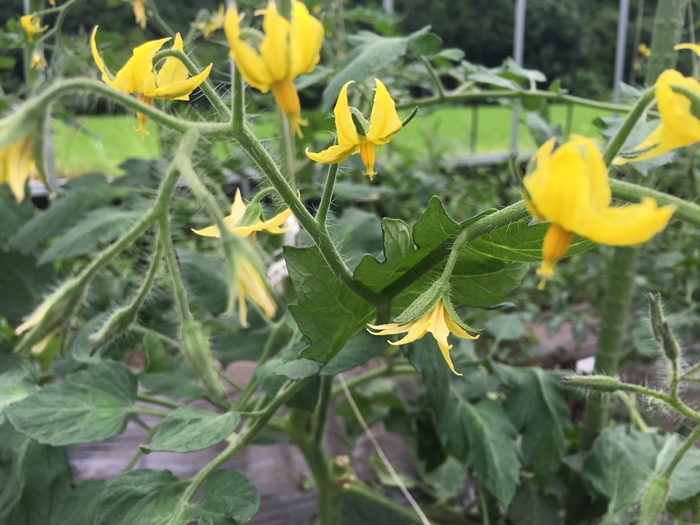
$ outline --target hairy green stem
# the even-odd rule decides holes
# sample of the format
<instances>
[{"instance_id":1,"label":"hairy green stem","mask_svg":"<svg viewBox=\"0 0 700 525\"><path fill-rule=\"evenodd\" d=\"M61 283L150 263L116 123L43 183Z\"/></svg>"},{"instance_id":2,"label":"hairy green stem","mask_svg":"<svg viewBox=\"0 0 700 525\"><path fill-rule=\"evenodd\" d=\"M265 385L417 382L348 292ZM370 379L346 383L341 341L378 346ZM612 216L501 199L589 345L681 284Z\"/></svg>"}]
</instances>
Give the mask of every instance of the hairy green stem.
<instances>
[{"instance_id":1,"label":"hairy green stem","mask_svg":"<svg viewBox=\"0 0 700 525\"><path fill-rule=\"evenodd\" d=\"M468 243L475 239L523 218L529 216L525 202L520 201L489 215L483 217L476 221L466 223L455 238L448 239L428 254L416 265L382 290L381 294L388 298L394 298L401 292L443 260L448 251L452 249L445 271L451 272L462 248Z\"/></svg>"},{"instance_id":2,"label":"hairy green stem","mask_svg":"<svg viewBox=\"0 0 700 525\"><path fill-rule=\"evenodd\" d=\"M665 70L675 68L678 53L672 48L680 43L684 22L686 5L689 0L660 0L657 5L650 48L651 52L649 59L645 83L650 86L655 83L659 75Z\"/></svg>"},{"instance_id":3,"label":"hairy green stem","mask_svg":"<svg viewBox=\"0 0 700 525\"><path fill-rule=\"evenodd\" d=\"M633 108L629 113L621 126L613 137L609 142L603 154L603 160L606 166L610 166L614 159L618 154L638 121L647 109L649 105L653 102L656 88L652 87L643 92L642 96L638 100Z\"/></svg>"},{"instance_id":4,"label":"hairy green stem","mask_svg":"<svg viewBox=\"0 0 700 525\"><path fill-rule=\"evenodd\" d=\"M444 100L445 94L444 89L440 80L438 76L427 58L419 54L419 59L426 69L437 92L439 98L443 98Z\"/></svg>"},{"instance_id":5,"label":"hairy green stem","mask_svg":"<svg viewBox=\"0 0 700 525\"><path fill-rule=\"evenodd\" d=\"M187 488L177 503L173 512L171 521L174 523L178 521L190 500L194 497L200 487L209 476L242 449L251 443L279 408L283 404L295 394L307 383L309 379L303 379L298 381L291 381L286 383L277 394L263 410L264 414L257 418L248 420L239 433L235 434L226 448L191 479Z\"/></svg>"},{"instance_id":6,"label":"hairy green stem","mask_svg":"<svg viewBox=\"0 0 700 525\"><path fill-rule=\"evenodd\" d=\"M320 225L325 227L333 194L335 184L339 167L339 164L332 164L329 168L321 199L316 216L316 222Z\"/></svg>"},{"instance_id":7,"label":"hairy green stem","mask_svg":"<svg viewBox=\"0 0 700 525\"><path fill-rule=\"evenodd\" d=\"M178 310L181 323L185 323L194 320L189 308L186 290L179 267L175 250L170 233L170 223L168 214L165 214L159 218L161 234L160 239L164 249L164 255L171 279L176 305Z\"/></svg>"},{"instance_id":8,"label":"hairy green stem","mask_svg":"<svg viewBox=\"0 0 700 525\"><path fill-rule=\"evenodd\" d=\"M328 414L329 404L331 397L333 381L333 376L325 376L321 378L321 383L318 403L314 415L314 430L313 441L320 447L322 443Z\"/></svg>"},{"instance_id":9,"label":"hairy green stem","mask_svg":"<svg viewBox=\"0 0 700 525\"><path fill-rule=\"evenodd\" d=\"M460 92L458 87L454 92L448 93L441 97L440 96L422 99L413 99L396 105L397 109L408 109L415 106L426 107L458 101L467 102L482 100L496 100L500 99L531 98L542 99L555 102L569 103L586 107L609 111L626 113L632 110L632 106L601 102L591 100L562 93L538 90L501 90Z\"/></svg>"},{"instance_id":10,"label":"hairy green stem","mask_svg":"<svg viewBox=\"0 0 700 525\"><path fill-rule=\"evenodd\" d=\"M673 205L677 207L673 217L684 221L695 226L700 227L700 205L668 194L645 187L630 183L613 179L609 179L609 183L611 188L613 197L630 202L638 202L644 197L651 197L660 205Z\"/></svg>"},{"instance_id":11,"label":"hairy green stem","mask_svg":"<svg viewBox=\"0 0 700 525\"><path fill-rule=\"evenodd\" d=\"M334 274L352 291L372 306L378 307L384 304L385 300L381 295L374 292L361 283L353 279L353 275L341 257L331 239L305 207L280 171L272 158L254 135L245 127L241 132L235 133L235 137L242 148L260 170L291 210L300 224L311 237Z\"/></svg>"},{"instance_id":12,"label":"hairy green stem","mask_svg":"<svg viewBox=\"0 0 700 525\"><path fill-rule=\"evenodd\" d=\"M223 101L216 92L208 77L199 87L220 115L228 121L231 119L231 112ZM154 55L153 60L154 65L160 61L167 57L174 57L180 60L187 69L191 76L195 76L200 73L199 69L195 63L191 60L189 56L182 51L174 49L169 49L158 52Z\"/></svg>"},{"instance_id":13,"label":"hairy green stem","mask_svg":"<svg viewBox=\"0 0 700 525\"><path fill-rule=\"evenodd\" d=\"M689 450L693 447L700 437L700 425L699 423L687 437L683 444L675 454L670 462L664 471L663 475L666 479L670 480L675 470L680 462Z\"/></svg>"},{"instance_id":14,"label":"hairy green stem","mask_svg":"<svg viewBox=\"0 0 700 525\"><path fill-rule=\"evenodd\" d=\"M271 329L264 347L258 359L256 370L267 361L275 348L280 342L280 336L284 334L284 321L280 321L272 325ZM254 393L258 385L257 374L254 374L242 392L241 395L234 405L234 410L242 410L246 405Z\"/></svg>"},{"instance_id":15,"label":"hairy green stem","mask_svg":"<svg viewBox=\"0 0 700 525\"><path fill-rule=\"evenodd\" d=\"M232 59L230 59L232 71L232 127L233 131L239 133L243 131L245 119L245 94L243 80L241 75Z\"/></svg>"}]
</instances>

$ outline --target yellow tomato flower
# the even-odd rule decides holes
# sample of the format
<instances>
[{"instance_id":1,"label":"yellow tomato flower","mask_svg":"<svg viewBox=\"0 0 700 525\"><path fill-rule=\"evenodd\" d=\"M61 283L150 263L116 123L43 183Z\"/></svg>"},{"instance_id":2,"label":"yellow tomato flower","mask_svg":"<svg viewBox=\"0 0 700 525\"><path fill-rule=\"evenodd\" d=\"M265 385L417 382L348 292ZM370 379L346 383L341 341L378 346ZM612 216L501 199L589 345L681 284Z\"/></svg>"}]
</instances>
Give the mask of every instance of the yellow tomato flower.
<instances>
[{"instance_id":1,"label":"yellow tomato flower","mask_svg":"<svg viewBox=\"0 0 700 525\"><path fill-rule=\"evenodd\" d=\"M371 334L377 336L392 335L407 332L406 336L395 342L389 341L390 345L398 346L413 342L423 337L427 332L431 333L438 344L443 356L453 373L457 375L463 375L456 372L450 356L452 345L448 344L448 337L451 333L461 338L473 340L479 338L470 334L459 326L457 322L449 315L442 297L429 312L411 323L405 324L392 323L380 325L367 325L376 332L368 329Z\"/></svg>"},{"instance_id":2,"label":"yellow tomato flower","mask_svg":"<svg viewBox=\"0 0 700 525\"><path fill-rule=\"evenodd\" d=\"M616 246L629 246L646 242L665 227L675 210L675 206L659 207L654 199L646 197L638 204L630 204L623 207L610 207L611 193L607 178L607 170L600 152L592 140L574 135L573 139L552 152L556 139L552 138L540 147L534 156L536 169L524 178L528 210L539 221L552 221L543 242L543 263L537 273L543 277L542 287L546 278L553 275L556 262L567 253L574 233L598 243Z\"/></svg>"},{"instance_id":3,"label":"yellow tomato flower","mask_svg":"<svg viewBox=\"0 0 700 525\"><path fill-rule=\"evenodd\" d=\"M98 68L102 74L102 80L112 88L125 93L136 94L142 102L151 105L154 98L173 100L189 100L189 96L208 76L212 67L212 63L196 76L188 78L188 72L184 64L174 56L166 58L163 65L156 74L152 62L153 57L170 38L166 38L147 42L135 48L131 57L113 78L107 71L101 56L97 49L95 38L97 30L97 25L91 34L91 46L92 54ZM138 130L145 136L150 134L146 131L147 116L137 113L139 124ZM175 38L173 49L183 51L183 42L179 32Z\"/></svg>"},{"instance_id":4,"label":"yellow tomato flower","mask_svg":"<svg viewBox=\"0 0 700 525\"><path fill-rule=\"evenodd\" d=\"M47 66L47 63L43 57L38 51L34 51L32 55L30 66L31 68L39 70Z\"/></svg>"},{"instance_id":5,"label":"yellow tomato flower","mask_svg":"<svg viewBox=\"0 0 700 525\"><path fill-rule=\"evenodd\" d=\"M239 236L246 237L258 231L263 231L270 234L281 234L289 231L292 227L286 228L279 228L293 213L288 209L272 218L265 221L256 218L255 222L251 225L237 225L244 216L247 208L243 201L239 190L237 190L231 209L231 214L223 219L228 229ZM217 226L213 225L200 230L192 230L195 234L208 237L220 237L220 232Z\"/></svg>"},{"instance_id":6,"label":"yellow tomato flower","mask_svg":"<svg viewBox=\"0 0 700 525\"><path fill-rule=\"evenodd\" d=\"M639 54L640 54L646 58L649 58L651 54L651 51L648 46L644 43L640 43L638 47L638 50Z\"/></svg>"},{"instance_id":7,"label":"yellow tomato flower","mask_svg":"<svg viewBox=\"0 0 700 525\"><path fill-rule=\"evenodd\" d=\"M204 38L208 40L215 31L223 27L226 17L226 11L224 5L220 4L218 11L210 16L208 20L199 22L194 24L194 28L201 31Z\"/></svg>"},{"instance_id":8,"label":"yellow tomato flower","mask_svg":"<svg viewBox=\"0 0 700 525\"><path fill-rule=\"evenodd\" d=\"M57 6L56 5L56 4L55 0L49 0L49 4L53 7Z\"/></svg>"},{"instance_id":9,"label":"yellow tomato flower","mask_svg":"<svg viewBox=\"0 0 700 525\"><path fill-rule=\"evenodd\" d=\"M359 151L366 170L364 174L369 176L371 181L376 172L374 170L375 154L374 149L387 143L403 128L402 123L397 114L394 102L383 83L375 78L376 86L375 94L368 131L363 134L359 132L348 104L347 89L352 81L345 84L340 92L334 111L337 133L337 144L321 152L317 153L306 151L307 156L317 162L328 164L338 164Z\"/></svg>"},{"instance_id":10,"label":"yellow tomato flower","mask_svg":"<svg viewBox=\"0 0 700 525\"><path fill-rule=\"evenodd\" d=\"M133 10L135 18L136 23L139 24L142 29L146 29L147 19L144 2L143 0L134 0Z\"/></svg>"},{"instance_id":11,"label":"yellow tomato flower","mask_svg":"<svg viewBox=\"0 0 700 525\"><path fill-rule=\"evenodd\" d=\"M28 37L28 41L33 41L33 38L36 33L44 32L48 27L48 25L42 26L40 24L40 18L35 14L31 14L20 17L20 22L22 27L25 31Z\"/></svg>"},{"instance_id":12,"label":"yellow tomato flower","mask_svg":"<svg viewBox=\"0 0 700 525\"><path fill-rule=\"evenodd\" d=\"M266 9L257 11L256 14L264 14L263 25L265 35L257 50L240 38L240 25L243 15L239 15L234 5L229 6L226 14L224 29L230 45L230 52L242 77L248 84L264 93L271 90L280 109L287 117L293 130L301 137L300 125L307 125L307 121L301 118L301 110L299 98L292 80L298 76L311 72L320 59L320 51L324 33L322 24L315 18L310 15L305 5L300 0L293 0L290 20L286 19L278 13L276 2L270 0Z\"/></svg>"},{"instance_id":13,"label":"yellow tomato flower","mask_svg":"<svg viewBox=\"0 0 700 525\"><path fill-rule=\"evenodd\" d=\"M7 183L14 195L17 202L23 201L25 197L25 185L31 173L35 171L34 148L32 136L28 134L9 145L0 149L0 184Z\"/></svg>"},{"instance_id":14,"label":"yellow tomato flower","mask_svg":"<svg viewBox=\"0 0 700 525\"><path fill-rule=\"evenodd\" d=\"M264 281L260 274L256 269L254 265L244 257L240 257L237 263L238 310L239 316L239 323L244 328L248 328L246 297L259 307L268 319L273 317L277 310L276 303L269 293Z\"/></svg>"},{"instance_id":15,"label":"yellow tomato flower","mask_svg":"<svg viewBox=\"0 0 700 525\"><path fill-rule=\"evenodd\" d=\"M677 71L673 70L665 70L659 77L656 84L655 94L661 121L654 131L639 145L632 152L639 151L643 153L635 157L631 158L616 157L613 164L620 165L643 160L661 155L681 147L688 146L700 140L700 121L691 111L691 101L683 95L673 91L671 86L676 85L684 87L700 96L700 83L693 78L687 78Z\"/></svg>"}]
</instances>

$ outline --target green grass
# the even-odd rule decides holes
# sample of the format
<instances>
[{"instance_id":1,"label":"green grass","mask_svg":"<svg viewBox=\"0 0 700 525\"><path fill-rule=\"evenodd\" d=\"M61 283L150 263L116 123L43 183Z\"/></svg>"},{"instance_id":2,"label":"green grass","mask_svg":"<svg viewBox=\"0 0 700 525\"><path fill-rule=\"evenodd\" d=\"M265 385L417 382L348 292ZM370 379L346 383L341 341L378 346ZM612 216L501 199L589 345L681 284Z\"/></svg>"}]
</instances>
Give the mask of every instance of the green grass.
<instances>
[{"instance_id":1,"label":"green grass","mask_svg":"<svg viewBox=\"0 0 700 525\"><path fill-rule=\"evenodd\" d=\"M142 142L141 134L133 130L138 124L136 116L92 116L90 117L77 117L77 126L70 126L57 119L52 121L53 140L58 176L69 178L92 172L100 172L110 176L121 175L121 170L117 167L127 159L134 157L150 159L161 157L159 131L155 123L149 123L147 128L150 133Z\"/></svg>"},{"instance_id":2,"label":"green grass","mask_svg":"<svg viewBox=\"0 0 700 525\"><path fill-rule=\"evenodd\" d=\"M77 119L78 126L70 126L57 119L52 122L54 146L59 177L73 177L92 172L100 172L113 176L120 175L119 165L129 157L149 158L160 158L161 152L158 127L152 122L147 125L151 135L142 140L140 134L134 131L137 121L133 116L95 116ZM470 144L473 108L467 107L454 107L421 111L411 123L392 140L393 149L397 151L411 151L418 156L429 153L450 157L471 155ZM510 150L511 130L511 110L507 107L491 105L478 107L476 153L503 152ZM589 108L574 107L571 132L590 137L598 137L598 133L592 122L596 117L610 114ZM278 116L275 112L270 112L252 120L253 129L260 138L279 137ZM519 150L524 151L532 150L536 147L526 126L521 124L519 128ZM563 125L566 117L566 106L555 105L550 107L552 123ZM224 157L228 153L229 145L225 145L220 152Z\"/></svg>"},{"instance_id":3,"label":"green grass","mask_svg":"<svg viewBox=\"0 0 700 525\"><path fill-rule=\"evenodd\" d=\"M465 156L471 153L470 148L473 109L469 107L442 108L428 112L419 112L415 119L393 139L392 144L399 149L405 148L420 151L432 147L448 156L457 155ZM511 109L500 106L480 106L478 110L476 153L495 152L504 152L510 150L511 132ZM571 132L589 137L599 137L597 128L591 123L596 117L609 115L609 113L590 108L574 107ZM525 151L535 149L535 144L528 129L524 124L520 124L518 147ZM566 117L566 105L555 105L550 107L551 123L564 125Z\"/></svg>"}]
</instances>

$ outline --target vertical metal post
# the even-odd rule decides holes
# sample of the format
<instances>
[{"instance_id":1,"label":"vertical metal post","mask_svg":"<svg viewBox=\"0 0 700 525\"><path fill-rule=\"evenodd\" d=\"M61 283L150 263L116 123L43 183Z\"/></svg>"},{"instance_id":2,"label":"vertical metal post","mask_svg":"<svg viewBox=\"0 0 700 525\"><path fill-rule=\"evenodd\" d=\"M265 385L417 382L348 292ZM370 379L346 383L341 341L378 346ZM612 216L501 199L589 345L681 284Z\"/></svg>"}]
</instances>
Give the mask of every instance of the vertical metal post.
<instances>
[{"instance_id":1,"label":"vertical metal post","mask_svg":"<svg viewBox=\"0 0 700 525\"><path fill-rule=\"evenodd\" d=\"M394 13L394 0L383 0L382 2L384 10L388 13Z\"/></svg>"},{"instance_id":2,"label":"vertical metal post","mask_svg":"<svg viewBox=\"0 0 700 525\"><path fill-rule=\"evenodd\" d=\"M524 42L525 22L526 0L516 0L514 37L513 48L513 59L517 65L523 66ZM511 153L517 153L518 147L519 110L520 101L519 100L514 103L514 107L512 115L511 148Z\"/></svg>"},{"instance_id":3,"label":"vertical metal post","mask_svg":"<svg viewBox=\"0 0 700 525\"><path fill-rule=\"evenodd\" d=\"M620 99L620 84L622 81L622 77L624 65L625 51L627 35L627 26L629 14L629 0L620 0L617 40L615 63L613 86L613 103L619 103Z\"/></svg>"}]
</instances>

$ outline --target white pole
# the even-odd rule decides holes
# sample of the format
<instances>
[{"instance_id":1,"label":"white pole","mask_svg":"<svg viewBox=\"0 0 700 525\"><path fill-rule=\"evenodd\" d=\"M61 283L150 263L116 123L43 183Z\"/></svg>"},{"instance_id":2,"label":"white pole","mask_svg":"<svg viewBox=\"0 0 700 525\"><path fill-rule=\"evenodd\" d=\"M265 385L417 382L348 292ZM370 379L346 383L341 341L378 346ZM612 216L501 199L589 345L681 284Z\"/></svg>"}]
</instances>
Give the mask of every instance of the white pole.
<instances>
[{"instance_id":1,"label":"white pole","mask_svg":"<svg viewBox=\"0 0 700 525\"><path fill-rule=\"evenodd\" d=\"M513 47L513 59L517 65L522 67L523 63L524 47L525 20L526 4L526 0L516 0L515 17L515 23ZM517 153L518 147L519 108L520 102L516 100L512 116L511 149L511 153Z\"/></svg>"},{"instance_id":2,"label":"white pole","mask_svg":"<svg viewBox=\"0 0 700 525\"><path fill-rule=\"evenodd\" d=\"M627 34L627 26L629 14L629 0L620 0L617 40L615 63L613 86L613 103L619 103L620 99L620 84L622 81L622 73L624 66L625 51Z\"/></svg>"},{"instance_id":3,"label":"white pole","mask_svg":"<svg viewBox=\"0 0 700 525\"><path fill-rule=\"evenodd\" d=\"M384 9L387 13L393 13L394 11L394 0L383 0L382 4Z\"/></svg>"}]
</instances>

